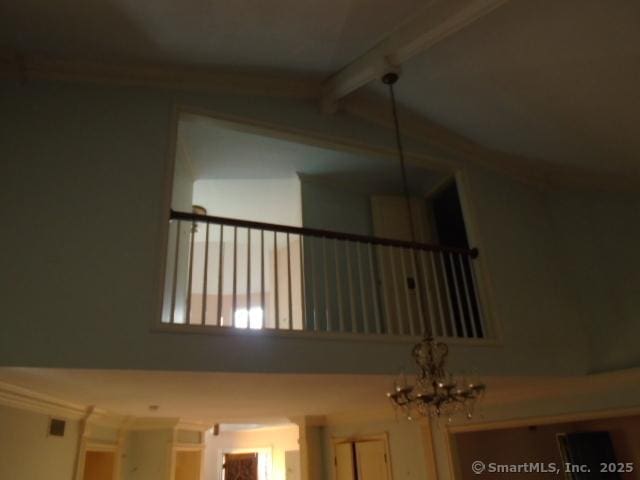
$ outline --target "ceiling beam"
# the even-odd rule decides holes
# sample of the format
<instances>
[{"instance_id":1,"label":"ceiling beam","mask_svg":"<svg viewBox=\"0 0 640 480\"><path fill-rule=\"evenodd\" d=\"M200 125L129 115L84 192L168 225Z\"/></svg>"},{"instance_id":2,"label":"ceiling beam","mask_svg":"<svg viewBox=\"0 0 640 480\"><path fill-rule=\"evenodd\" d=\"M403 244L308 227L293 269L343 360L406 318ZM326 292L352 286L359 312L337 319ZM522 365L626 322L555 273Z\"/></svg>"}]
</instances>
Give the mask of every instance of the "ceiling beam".
<instances>
[{"instance_id":1,"label":"ceiling beam","mask_svg":"<svg viewBox=\"0 0 640 480\"><path fill-rule=\"evenodd\" d=\"M335 112L339 100L372 81L380 79L383 74L392 71L397 71L403 63L434 45L481 18L509 0L434 0L424 7L366 53L352 62L330 77L323 83L322 108L324 112Z\"/></svg>"}]
</instances>

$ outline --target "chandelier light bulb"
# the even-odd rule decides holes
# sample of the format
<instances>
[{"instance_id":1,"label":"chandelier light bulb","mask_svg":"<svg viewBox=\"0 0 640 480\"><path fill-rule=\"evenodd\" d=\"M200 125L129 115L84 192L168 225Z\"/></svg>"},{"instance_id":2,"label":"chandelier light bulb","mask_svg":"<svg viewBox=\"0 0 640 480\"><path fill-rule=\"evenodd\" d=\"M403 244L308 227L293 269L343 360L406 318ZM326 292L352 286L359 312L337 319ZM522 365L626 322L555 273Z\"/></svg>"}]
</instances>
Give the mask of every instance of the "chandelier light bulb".
<instances>
[{"instance_id":1,"label":"chandelier light bulb","mask_svg":"<svg viewBox=\"0 0 640 480\"><path fill-rule=\"evenodd\" d=\"M473 381L468 381L464 378L458 383L452 374L445 371L445 365L448 352L448 346L429 337L415 345L412 351L412 355L417 367L417 373L414 386L409 384L403 371L400 376L401 382L394 382L394 393L386 393L396 411L401 410L409 420L413 418L412 412L417 411L421 416L438 417L445 413L449 422L455 413L463 411L468 419L472 418L475 404L483 395L486 389L484 384Z\"/></svg>"}]
</instances>

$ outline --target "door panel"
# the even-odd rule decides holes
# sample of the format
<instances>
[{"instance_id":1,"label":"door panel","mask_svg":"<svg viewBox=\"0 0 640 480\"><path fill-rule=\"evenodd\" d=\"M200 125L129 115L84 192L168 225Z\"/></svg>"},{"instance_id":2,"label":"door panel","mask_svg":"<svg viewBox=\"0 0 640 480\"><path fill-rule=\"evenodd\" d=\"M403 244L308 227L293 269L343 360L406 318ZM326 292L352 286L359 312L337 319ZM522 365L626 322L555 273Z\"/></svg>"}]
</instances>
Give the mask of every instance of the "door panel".
<instances>
[{"instance_id":1,"label":"door panel","mask_svg":"<svg viewBox=\"0 0 640 480\"><path fill-rule=\"evenodd\" d=\"M385 443L379 439L375 441L356 442L355 446L357 462L358 476L358 480L388 480L388 474Z\"/></svg>"},{"instance_id":2,"label":"door panel","mask_svg":"<svg viewBox=\"0 0 640 480\"><path fill-rule=\"evenodd\" d=\"M83 479L86 480L113 480L114 476L115 460L115 456L114 452L96 451L87 451L85 457L85 463Z\"/></svg>"},{"instance_id":3,"label":"door panel","mask_svg":"<svg viewBox=\"0 0 640 480\"><path fill-rule=\"evenodd\" d=\"M350 441L349 443L340 443L335 445L335 456L336 480L355 480L355 476L353 458L353 445Z\"/></svg>"},{"instance_id":4,"label":"door panel","mask_svg":"<svg viewBox=\"0 0 640 480\"><path fill-rule=\"evenodd\" d=\"M174 480L200 480L201 457L202 453L199 451L176 451L175 475Z\"/></svg>"}]
</instances>

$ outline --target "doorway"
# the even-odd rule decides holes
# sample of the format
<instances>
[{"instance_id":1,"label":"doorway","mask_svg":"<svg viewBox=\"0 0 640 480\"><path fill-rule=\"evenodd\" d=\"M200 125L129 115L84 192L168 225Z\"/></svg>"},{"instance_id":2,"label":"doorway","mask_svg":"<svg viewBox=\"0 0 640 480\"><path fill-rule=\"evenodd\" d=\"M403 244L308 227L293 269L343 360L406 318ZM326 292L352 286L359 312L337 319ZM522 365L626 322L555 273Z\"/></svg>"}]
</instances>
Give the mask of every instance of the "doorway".
<instances>
[{"instance_id":1,"label":"doorway","mask_svg":"<svg viewBox=\"0 0 640 480\"><path fill-rule=\"evenodd\" d=\"M87 450L85 453L83 480L114 480L116 471L116 455L115 451L97 450Z\"/></svg>"},{"instance_id":2,"label":"doorway","mask_svg":"<svg viewBox=\"0 0 640 480\"><path fill-rule=\"evenodd\" d=\"M229 453L224 455L224 465L223 463L224 480L258 480L258 452L249 452L247 453Z\"/></svg>"},{"instance_id":3,"label":"doorway","mask_svg":"<svg viewBox=\"0 0 640 480\"><path fill-rule=\"evenodd\" d=\"M200 480L202 467L202 451L199 449L182 449L175 451L174 475L172 480Z\"/></svg>"},{"instance_id":4,"label":"doorway","mask_svg":"<svg viewBox=\"0 0 640 480\"><path fill-rule=\"evenodd\" d=\"M385 435L380 436L341 440L333 440L335 480L391 480L391 466L387 439Z\"/></svg>"}]
</instances>

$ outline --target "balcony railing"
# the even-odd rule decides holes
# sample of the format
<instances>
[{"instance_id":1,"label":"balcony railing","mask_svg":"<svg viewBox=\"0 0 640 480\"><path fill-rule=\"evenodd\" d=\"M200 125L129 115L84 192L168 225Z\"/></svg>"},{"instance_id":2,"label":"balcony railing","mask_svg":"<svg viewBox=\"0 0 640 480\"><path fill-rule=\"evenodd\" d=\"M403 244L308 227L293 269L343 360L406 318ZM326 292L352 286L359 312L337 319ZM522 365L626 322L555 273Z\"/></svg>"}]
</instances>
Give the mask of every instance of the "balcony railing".
<instances>
[{"instance_id":1,"label":"balcony railing","mask_svg":"<svg viewBox=\"0 0 640 480\"><path fill-rule=\"evenodd\" d=\"M393 336L432 336L455 338L485 338L487 334L479 297L474 262L478 250L452 248L306 228L301 228L171 211L162 324L234 329L267 330Z\"/></svg>"}]
</instances>

